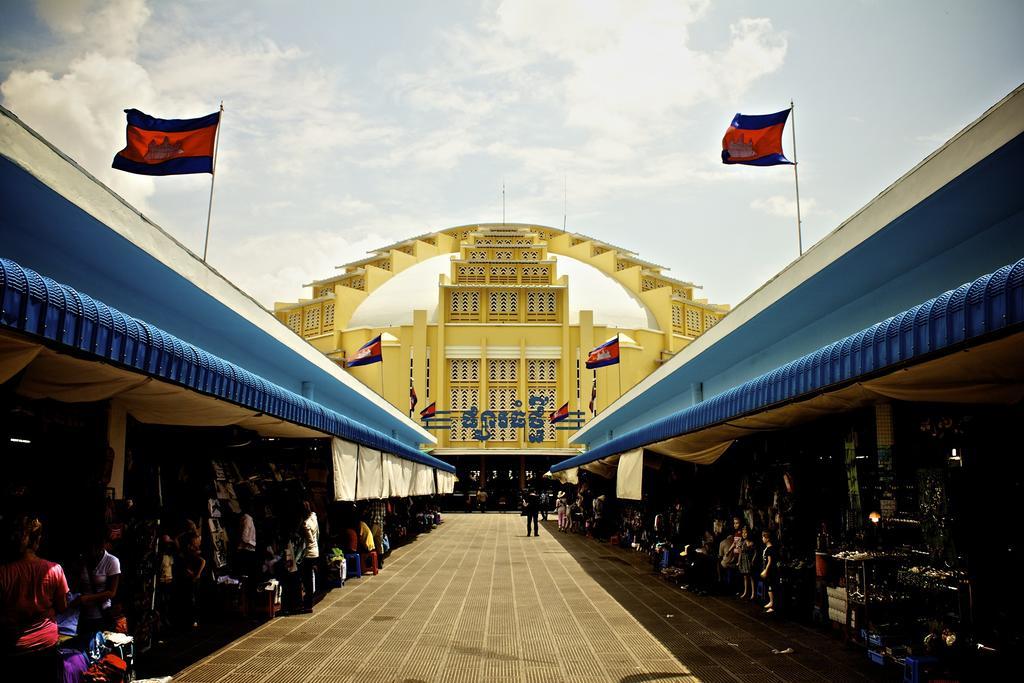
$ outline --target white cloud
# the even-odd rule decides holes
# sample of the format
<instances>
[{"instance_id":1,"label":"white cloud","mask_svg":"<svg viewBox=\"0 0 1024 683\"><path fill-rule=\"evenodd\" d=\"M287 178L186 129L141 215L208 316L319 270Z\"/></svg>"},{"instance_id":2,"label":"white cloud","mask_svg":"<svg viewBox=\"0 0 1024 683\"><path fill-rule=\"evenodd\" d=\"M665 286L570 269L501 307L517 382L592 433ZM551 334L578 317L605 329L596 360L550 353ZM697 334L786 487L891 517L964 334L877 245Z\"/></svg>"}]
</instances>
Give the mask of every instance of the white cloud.
<instances>
[{"instance_id":1,"label":"white cloud","mask_svg":"<svg viewBox=\"0 0 1024 683\"><path fill-rule=\"evenodd\" d=\"M788 218L797 218L797 206L795 196L789 197L778 195L774 195L769 197L754 199L749 206L755 210L769 215ZM802 197L800 204L801 217L804 218L815 213L816 201L812 198Z\"/></svg>"}]
</instances>

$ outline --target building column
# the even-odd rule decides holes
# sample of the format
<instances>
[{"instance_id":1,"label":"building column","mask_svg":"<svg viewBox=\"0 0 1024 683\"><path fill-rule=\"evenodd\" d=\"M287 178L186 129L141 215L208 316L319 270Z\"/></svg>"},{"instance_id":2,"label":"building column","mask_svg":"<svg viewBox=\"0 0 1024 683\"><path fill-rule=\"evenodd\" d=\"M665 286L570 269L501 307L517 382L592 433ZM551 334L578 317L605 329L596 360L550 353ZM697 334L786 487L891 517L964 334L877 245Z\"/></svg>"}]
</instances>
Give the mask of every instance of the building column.
<instances>
[{"instance_id":1,"label":"building column","mask_svg":"<svg viewBox=\"0 0 1024 683\"><path fill-rule=\"evenodd\" d=\"M526 458L525 454L521 454L519 460L519 486L520 490L526 489L526 480L525 476L526 462Z\"/></svg>"},{"instance_id":2,"label":"building column","mask_svg":"<svg viewBox=\"0 0 1024 683\"><path fill-rule=\"evenodd\" d=\"M487 477L486 462L486 456L482 454L480 456L480 488L486 488Z\"/></svg>"}]
</instances>

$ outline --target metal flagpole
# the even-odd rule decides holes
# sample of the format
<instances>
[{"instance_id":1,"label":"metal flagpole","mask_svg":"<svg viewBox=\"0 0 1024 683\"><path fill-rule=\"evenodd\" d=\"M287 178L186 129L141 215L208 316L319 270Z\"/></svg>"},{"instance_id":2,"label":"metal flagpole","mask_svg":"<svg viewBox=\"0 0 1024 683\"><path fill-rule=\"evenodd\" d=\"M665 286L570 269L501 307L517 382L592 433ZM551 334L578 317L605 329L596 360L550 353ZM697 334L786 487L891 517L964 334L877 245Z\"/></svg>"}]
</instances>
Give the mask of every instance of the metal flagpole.
<instances>
[{"instance_id":1,"label":"metal flagpole","mask_svg":"<svg viewBox=\"0 0 1024 683\"><path fill-rule=\"evenodd\" d=\"M800 206L798 174L797 167L798 167L796 143L795 124L795 106L791 99L791 128L793 143L793 162L796 200L798 231L798 245L799 255L802 256L802 224Z\"/></svg>"},{"instance_id":2,"label":"metal flagpole","mask_svg":"<svg viewBox=\"0 0 1024 683\"><path fill-rule=\"evenodd\" d=\"M220 134L220 126L222 122L224 109L222 100L219 109L219 114L216 134L215 137L215 147L211 171L211 186L208 209L208 214L205 238L204 243L203 262L205 263L207 259L208 246L214 189L215 176Z\"/></svg>"},{"instance_id":3,"label":"metal flagpole","mask_svg":"<svg viewBox=\"0 0 1024 683\"><path fill-rule=\"evenodd\" d=\"M618 383L619 397L623 396L622 373L622 366L621 345L619 342L619 337L620 336L616 335L616 344L618 348L619 354L618 362L616 364L618 367Z\"/></svg>"}]
</instances>

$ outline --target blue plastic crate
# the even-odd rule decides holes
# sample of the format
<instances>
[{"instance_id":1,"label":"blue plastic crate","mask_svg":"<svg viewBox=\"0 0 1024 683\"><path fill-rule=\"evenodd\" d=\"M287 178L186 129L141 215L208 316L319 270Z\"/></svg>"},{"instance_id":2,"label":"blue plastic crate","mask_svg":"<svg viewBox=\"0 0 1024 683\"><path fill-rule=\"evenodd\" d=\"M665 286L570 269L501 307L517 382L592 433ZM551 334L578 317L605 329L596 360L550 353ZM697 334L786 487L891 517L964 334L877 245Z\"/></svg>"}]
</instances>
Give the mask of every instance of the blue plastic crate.
<instances>
[{"instance_id":1,"label":"blue plastic crate","mask_svg":"<svg viewBox=\"0 0 1024 683\"><path fill-rule=\"evenodd\" d=\"M880 665L885 665L885 656L883 652L872 650L868 650L867 652L869 660L874 663Z\"/></svg>"}]
</instances>

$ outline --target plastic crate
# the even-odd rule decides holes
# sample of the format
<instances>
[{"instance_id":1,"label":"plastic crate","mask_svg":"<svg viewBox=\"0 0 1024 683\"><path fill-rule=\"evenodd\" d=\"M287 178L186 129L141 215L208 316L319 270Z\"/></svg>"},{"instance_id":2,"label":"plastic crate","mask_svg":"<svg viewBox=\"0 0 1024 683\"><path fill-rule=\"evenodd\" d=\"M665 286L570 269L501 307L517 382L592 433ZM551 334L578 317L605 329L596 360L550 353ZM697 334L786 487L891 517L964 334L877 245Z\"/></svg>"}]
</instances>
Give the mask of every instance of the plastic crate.
<instances>
[{"instance_id":1,"label":"plastic crate","mask_svg":"<svg viewBox=\"0 0 1024 683\"><path fill-rule=\"evenodd\" d=\"M883 652L872 650L868 650L867 652L869 660L874 663L878 665L884 665L886 660Z\"/></svg>"}]
</instances>

